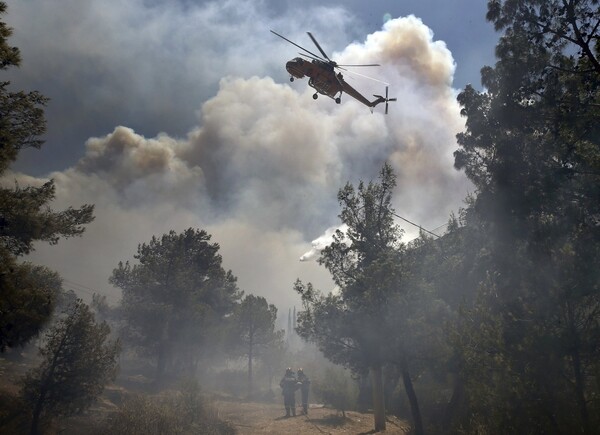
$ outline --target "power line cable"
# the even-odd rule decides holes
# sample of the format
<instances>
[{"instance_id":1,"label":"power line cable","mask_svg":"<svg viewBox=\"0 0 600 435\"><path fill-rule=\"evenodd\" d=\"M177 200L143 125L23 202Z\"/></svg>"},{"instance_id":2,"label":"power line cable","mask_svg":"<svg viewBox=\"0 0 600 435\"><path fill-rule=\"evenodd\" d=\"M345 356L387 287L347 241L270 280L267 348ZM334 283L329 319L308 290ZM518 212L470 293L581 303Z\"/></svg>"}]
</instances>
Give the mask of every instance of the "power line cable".
<instances>
[{"instance_id":1,"label":"power line cable","mask_svg":"<svg viewBox=\"0 0 600 435\"><path fill-rule=\"evenodd\" d=\"M63 282L67 285L66 286L70 287L74 290L88 294L92 296L96 293L101 293L95 289L92 288L65 278L63 278Z\"/></svg>"},{"instance_id":2,"label":"power line cable","mask_svg":"<svg viewBox=\"0 0 600 435\"><path fill-rule=\"evenodd\" d=\"M412 225L419 228L421 230L436 237L436 238L440 238L440 236L422 227L422 226L415 223L399 215L394 212L391 212L391 214ZM445 225L440 226L436 228L440 228L444 226Z\"/></svg>"}]
</instances>

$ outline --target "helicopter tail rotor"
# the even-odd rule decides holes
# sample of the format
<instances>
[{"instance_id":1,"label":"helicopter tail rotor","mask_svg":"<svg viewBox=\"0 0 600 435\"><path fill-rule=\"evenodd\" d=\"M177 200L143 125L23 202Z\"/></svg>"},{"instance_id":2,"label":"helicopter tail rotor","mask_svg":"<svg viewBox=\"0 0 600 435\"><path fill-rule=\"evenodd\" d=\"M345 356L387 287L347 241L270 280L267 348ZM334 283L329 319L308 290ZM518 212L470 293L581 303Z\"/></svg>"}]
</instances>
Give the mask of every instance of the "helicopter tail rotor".
<instances>
[{"instance_id":1,"label":"helicopter tail rotor","mask_svg":"<svg viewBox=\"0 0 600 435\"><path fill-rule=\"evenodd\" d=\"M389 98L388 93L388 86L386 86L386 88L385 97L384 97L380 95L373 95L378 98L375 100L374 105L376 105L380 103L385 102L385 114L388 114L388 103L391 102L397 101L397 98Z\"/></svg>"}]
</instances>

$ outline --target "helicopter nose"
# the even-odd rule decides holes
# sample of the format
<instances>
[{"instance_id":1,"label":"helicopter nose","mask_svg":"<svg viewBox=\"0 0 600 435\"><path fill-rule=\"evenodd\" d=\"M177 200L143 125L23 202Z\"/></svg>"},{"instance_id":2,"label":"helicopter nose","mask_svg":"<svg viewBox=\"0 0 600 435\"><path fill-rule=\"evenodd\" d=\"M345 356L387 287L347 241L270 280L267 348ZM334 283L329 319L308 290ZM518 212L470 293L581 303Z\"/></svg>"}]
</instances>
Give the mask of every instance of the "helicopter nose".
<instances>
[{"instance_id":1,"label":"helicopter nose","mask_svg":"<svg viewBox=\"0 0 600 435\"><path fill-rule=\"evenodd\" d=\"M291 60L286 63L286 69L293 77L300 78L304 77L304 73L300 67L299 63L295 60Z\"/></svg>"}]
</instances>

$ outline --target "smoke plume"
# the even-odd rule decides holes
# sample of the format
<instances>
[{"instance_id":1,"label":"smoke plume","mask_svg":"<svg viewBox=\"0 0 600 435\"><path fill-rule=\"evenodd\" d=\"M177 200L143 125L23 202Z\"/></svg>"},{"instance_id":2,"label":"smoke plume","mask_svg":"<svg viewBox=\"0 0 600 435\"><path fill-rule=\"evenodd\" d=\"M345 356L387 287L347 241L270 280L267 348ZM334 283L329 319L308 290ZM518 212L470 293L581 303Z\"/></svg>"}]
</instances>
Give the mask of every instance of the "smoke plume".
<instances>
[{"instance_id":1,"label":"smoke plume","mask_svg":"<svg viewBox=\"0 0 600 435\"><path fill-rule=\"evenodd\" d=\"M239 285L245 292L260 295L284 309L299 302L290 288L297 277L326 290L333 287L327 273L314 262L298 262L315 257L327 239L319 236L325 229L339 226L337 192L346 182L375 179L385 161L390 162L399 180L393 201L396 212L431 229L445 222L449 213L459 207L469 187L464 175L454 171L452 154L456 147L455 134L464 128L451 84L455 66L451 53L418 18L411 16L388 21L382 29L330 56L341 63L379 63L383 66L372 74L389 84L390 95L399 99L390 105L387 117L379 106L372 115L368 109L344 94L341 106L323 96L315 102L305 80L289 84L283 70L284 62L297 54L285 41L269 41L278 51L261 53L276 60L282 72L276 74L226 75L219 81L217 91L200 106L195 126L178 138L163 132L148 138L123 125L86 140L84 154L69 168L47 174L57 182L56 208L95 202L96 218L81 239L67 240L52 248L40 244L30 260L53 267L70 280L118 298L118 292L106 282L118 261L132 259L138 244L174 229L179 232L190 226L207 230L220 245L225 265L239 277ZM386 92L383 84L344 74L354 87L367 95ZM12 174L23 182L33 181L22 174ZM224 61L235 62L234 56Z\"/></svg>"}]
</instances>

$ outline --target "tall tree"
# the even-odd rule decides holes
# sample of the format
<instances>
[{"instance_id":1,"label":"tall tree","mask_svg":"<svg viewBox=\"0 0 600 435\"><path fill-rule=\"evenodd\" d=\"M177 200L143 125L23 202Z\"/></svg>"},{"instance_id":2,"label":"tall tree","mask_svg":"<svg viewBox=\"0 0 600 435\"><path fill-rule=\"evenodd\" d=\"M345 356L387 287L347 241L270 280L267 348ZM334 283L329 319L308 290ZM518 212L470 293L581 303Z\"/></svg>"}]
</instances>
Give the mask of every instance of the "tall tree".
<instances>
[{"instance_id":1,"label":"tall tree","mask_svg":"<svg viewBox=\"0 0 600 435\"><path fill-rule=\"evenodd\" d=\"M280 373L284 365L284 363L287 357L288 348L283 338L284 334L284 330L281 330L282 334L281 340L274 341L261 351L261 362L263 367L264 367L267 379L267 387L269 392L272 392L273 379L277 373Z\"/></svg>"},{"instance_id":2,"label":"tall tree","mask_svg":"<svg viewBox=\"0 0 600 435\"><path fill-rule=\"evenodd\" d=\"M38 332L53 310L57 292L49 291L56 279L49 270L45 272L47 279L39 280L40 270L17 262L16 257L31 253L34 241L44 241L55 245L61 237L79 236L84 232L84 225L93 221L93 205L85 205L78 209L71 208L58 212L52 210L49 205L55 196L55 184L51 180L38 187L21 187L17 185L13 188L4 187L6 182L0 187L0 291L0 317L11 320L0 321L0 352L8 346L22 345ZM48 100L38 92L11 91L9 81L0 81L0 176L7 178L5 172L17 157L20 150L29 147L39 148L43 143L41 137L46 128L43 108ZM4 22L0 22L0 72L12 67L18 67L21 60L19 49L8 44L12 31ZM6 2L0 2L0 15L6 13Z\"/></svg>"},{"instance_id":3,"label":"tall tree","mask_svg":"<svg viewBox=\"0 0 600 435\"><path fill-rule=\"evenodd\" d=\"M46 333L43 346L39 350L42 360L41 365L31 371L21 380L23 399L31 406L32 420L30 435L36 435L39 431L40 419L44 416L67 415L87 409L102 392L106 383L114 378L119 350L119 342L107 342L107 337L110 331L106 323L98 324L94 321L94 317L88 306L79 299L64 311L64 316Z\"/></svg>"},{"instance_id":4,"label":"tall tree","mask_svg":"<svg viewBox=\"0 0 600 435\"><path fill-rule=\"evenodd\" d=\"M342 210L339 218L349 227L345 234L338 230L331 245L323 250L319 262L329 270L339 291L324 296L310 286L297 281L294 289L302 296L305 310L300 313L298 331L301 336L316 342L327 358L336 363L345 365L357 372L370 371L373 389L373 403L376 432L385 429L385 413L382 368L388 357L386 353L388 338L382 331L386 331L387 304L392 294L399 288L403 273L401 257L405 246L400 242L401 230L394 224L391 203L392 190L395 186L395 176L387 163L382 169L377 183L371 182L367 185L360 181L357 190L349 183L337 193Z\"/></svg>"},{"instance_id":5,"label":"tall tree","mask_svg":"<svg viewBox=\"0 0 600 435\"><path fill-rule=\"evenodd\" d=\"M490 0L487 17L503 35L496 48L496 66L482 68L483 93L468 87L458 96L468 123L466 131L458 136L460 148L455 154L457 168L464 170L477 187L477 196L469 208L470 217L484 234L476 267L483 278L475 305L463 318L460 343L467 373L493 373L492 381L484 385L474 376L470 376L469 387L472 405L491 430L517 431L521 433L558 432L591 432L600 416L590 399L598 394L597 360L600 354L600 273L597 268L600 258L600 129L599 6L597 0Z\"/></svg>"},{"instance_id":6,"label":"tall tree","mask_svg":"<svg viewBox=\"0 0 600 435\"><path fill-rule=\"evenodd\" d=\"M122 306L124 316L128 326L128 337L140 348L154 355L157 361L156 381L161 381L171 357L178 357L188 371L194 370L201 349L207 352L225 323L224 318L231 313L241 294L237 287L236 278L231 271L224 271L218 243L210 243L211 236L205 231L190 228L179 234L173 230L159 238L153 236L150 242L139 245L134 257L139 263L133 264L120 262L110 278L110 282L123 290Z\"/></svg>"},{"instance_id":7,"label":"tall tree","mask_svg":"<svg viewBox=\"0 0 600 435\"><path fill-rule=\"evenodd\" d=\"M28 93L21 91L17 93L8 91L9 81L0 81L0 111L2 115L0 119L0 173L4 172L16 158L20 149L28 147L34 147L39 148L43 142L39 137L45 132L45 122L43 108L48 100L36 91ZM8 43L8 39L12 34L12 29L3 22L0 22L0 72L12 67L18 67L21 61L20 50L16 47L11 47ZM6 14L6 2L0 2L0 14Z\"/></svg>"},{"instance_id":8,"label":"tall tree","mask_svg":"<svg viewBox=\"0 0 600 435\"><path fill-rule=\"evenodd\" d=\"M57 273L42 266L36 266L30 263L17 264L13 258L7 257L5 262L0 262L0 281L1 285L0 304L0 351L4 351L8 348L13 348L29 341L32 337L36 336L42 326L52 314L58 298L62 291L62 280Z\"/></svg>"},{"instance_id":9,"label":"tall tree","mask_svg":"<svg viewBox=\"0 0 600 435\"><path fill-rule=\"evenodd\" d=\"M248 395L252 397L253 385L253 362L262 356L264 352L268 352L270 348L281 348L280 344L283 342L283 330L276 330L275 324L277 316L277 308L273 305L268 303L265 298L253 295L247 295L235 308L231 319L232 327L235 343L243 355L247 356L248 360Z\"/></svg>"}]
</instances>

